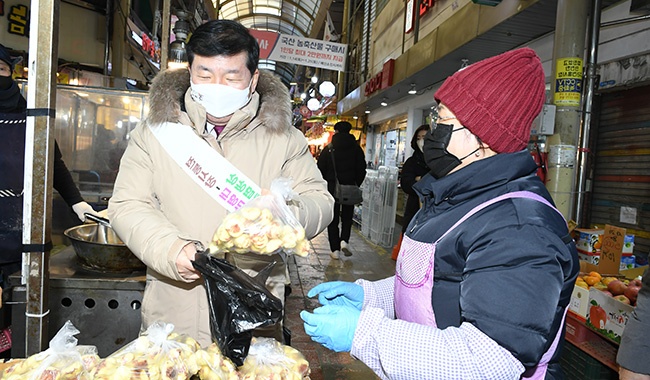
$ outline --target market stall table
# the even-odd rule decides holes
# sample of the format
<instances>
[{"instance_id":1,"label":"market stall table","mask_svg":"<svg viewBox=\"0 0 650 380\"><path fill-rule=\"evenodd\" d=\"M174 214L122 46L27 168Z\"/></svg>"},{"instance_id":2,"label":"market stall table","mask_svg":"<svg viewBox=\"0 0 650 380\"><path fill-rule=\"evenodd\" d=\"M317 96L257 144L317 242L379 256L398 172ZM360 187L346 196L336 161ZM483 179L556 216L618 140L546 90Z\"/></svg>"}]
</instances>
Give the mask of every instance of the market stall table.
<instances>
[{"instance_id":1,"label":"market stall table","mask_svg":"<svg viewBox=\"0 0 650 380\"><path fill-rule=\"evenodd\" d=\"M138 336L141 324L141 313L140 309L145 285L145 271L138 271L126 274L105 273L87 270L80 265L71 245L50 257L49 302L49 340L68 319L81 331L77 336L79 344L96 346L101 357L107 356ZM12 357L25 357L24 339L26 290L25 286L18 286L13 289L12 326L13 345L12 350Z\"/></svg>"}]
</instances>

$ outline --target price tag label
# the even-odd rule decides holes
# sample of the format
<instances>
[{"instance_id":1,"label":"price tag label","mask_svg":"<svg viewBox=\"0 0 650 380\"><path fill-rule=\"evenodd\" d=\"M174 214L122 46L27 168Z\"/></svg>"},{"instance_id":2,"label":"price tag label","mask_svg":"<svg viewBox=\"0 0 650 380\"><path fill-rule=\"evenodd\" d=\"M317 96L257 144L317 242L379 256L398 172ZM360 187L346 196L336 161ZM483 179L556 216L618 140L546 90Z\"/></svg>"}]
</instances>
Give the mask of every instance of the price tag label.
<instances>
[{"instance_id":1,"label":"price tag label","mask_svg":"<svg viewBox=\"0 0 650 380\"><path fill-rule=\"evenodd\" d=\"M605 274L615 274L619 273L623 245L626 232L626 229L609 225L606 225L604 231L603 240L598 268L598 272Z\"/></svg>"}]
</instances>

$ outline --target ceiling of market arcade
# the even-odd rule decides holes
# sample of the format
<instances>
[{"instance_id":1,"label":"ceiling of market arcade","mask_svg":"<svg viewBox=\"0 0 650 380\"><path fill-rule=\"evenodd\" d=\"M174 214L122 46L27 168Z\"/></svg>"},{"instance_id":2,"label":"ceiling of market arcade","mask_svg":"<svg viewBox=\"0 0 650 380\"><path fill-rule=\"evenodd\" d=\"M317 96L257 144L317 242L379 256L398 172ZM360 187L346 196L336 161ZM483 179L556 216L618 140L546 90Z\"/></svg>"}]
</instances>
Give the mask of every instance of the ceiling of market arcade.
<instances>
[{"instance_id":1,"label":"ceiling of market arcade","mask_svg":"<svg viewBox=\"0 0 650 380\"><path fill-rule=\"evenodd\" d=\"M196 28L200 22L213 18L237 20L248 28L264 31L270 31L282 34L317 39L323 39L323 32L328 12L337 33L340 34L343 21L344 0L171 0L171 13L176 14L179 10L191 15L190 20L191 28ZM275 72L283 81L287 85L300 79L306 71L310 72L309 68L301 67L288 63L264 60L260 64L260 68L267 69ZM147 24L151 24L156 16L155 9L162 9L164 0L128 0L132 10ZM62 0L89 8L105 15L107 4L114 8L122 6L120 0ZM363 2L365 0L353 0L352 5Z\"/></svg>"}]
</instances>

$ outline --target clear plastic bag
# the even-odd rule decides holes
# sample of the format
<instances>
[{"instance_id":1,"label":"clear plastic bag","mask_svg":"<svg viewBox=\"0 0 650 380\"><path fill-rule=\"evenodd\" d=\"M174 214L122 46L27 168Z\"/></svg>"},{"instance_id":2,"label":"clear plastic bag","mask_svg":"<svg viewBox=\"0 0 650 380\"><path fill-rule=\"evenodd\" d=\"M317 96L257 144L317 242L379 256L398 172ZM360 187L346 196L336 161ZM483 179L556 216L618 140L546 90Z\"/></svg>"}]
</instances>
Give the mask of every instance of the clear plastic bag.
<instances>
[{"instance_id":1,"label":"clear plastic bag","mask_svg":"<svg viewBox=\"0 0 650 380\"><path fill-rule=\"evenodd\" d=\"M147 331L131 342L101 361L92 373L93 379L100 380L140 379L185 380L199 372L200 367L197 362L196 351L200 349L200 345L193 338L173 333L174 325L161 322L157 322L148 327Z\"/></svg>"},{"instance_id":2,"label":"clear plastic bag","mask_svg":"<svg viewBox=\"0 0 650 380\"><path fill-rule=\"evenodd\" d=\"M245 253L249 252L266 255L282 252L302 256L306 256L309 252L309 242L305 237L305 230L285 202L296 196L291 187L292 180L288 178L278 178L273 181L270 187L270 193L256 198L250 201L238 210L227 215L217 229L209 246L210 253L215 254L225 252Z\"/></svg>"},{"instance_id":3,"label":"clear plastic bag","mask_svg":"<svg viewBox=\"0 0 650 380\"><path fill-rule=\"evenodd\" d=\"M240 380L300 380L309 379L310 370L308 361L304 357L299 351L289 346L283 345L271 338L253 338L248 355L243 365L239 368Z\"/></svg>"},{"instance_id":4,"label":"clear plastic bag","mask_svg":"<svg viewBox=\"0 0 650 380\"><path fill-rule=\"evenodd\" d=\"M14 360L13 364L4 369L1 378L7 380L80 380L93 379L92 374L93 369L97 366L100 360L95 346L85 346L77 345L77 339L73 336L80 333L68 320L51 340L48 349L23 360Z\"/></svg>"},{"instance_id":5,"label":"clear plastic bag","mask_svg":"<svg viewBox=\"0 0 650 380\"><path fill-rule=\"evenodd\" d=\"M219 348L216 343L213 343L204 350L199 350L196 352L197 360L196 360L199 367L198 377L202 380L239 380L239 376L235 365L227 357L223 356Z\"/></svg>"}]
</instances>

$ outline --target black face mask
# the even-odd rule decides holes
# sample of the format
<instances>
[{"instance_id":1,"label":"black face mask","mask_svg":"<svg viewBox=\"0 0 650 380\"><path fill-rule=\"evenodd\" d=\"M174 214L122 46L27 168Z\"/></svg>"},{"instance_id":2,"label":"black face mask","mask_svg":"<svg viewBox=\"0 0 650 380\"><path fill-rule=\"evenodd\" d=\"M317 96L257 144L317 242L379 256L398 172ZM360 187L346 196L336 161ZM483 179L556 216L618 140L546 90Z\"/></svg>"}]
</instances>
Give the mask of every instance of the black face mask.
<instances>
[{"instance_id":1,"label":"black face mask","mask_svg":"<svg viewBox=\"0 0 650 380\"><path fill-rule=\"evenodd\" d=\"M478 148L464 157L460 159L447 151L448 146L453 132L463 129L464 127L453 129L454 125L442 124L438 124L434 128L425 135L423 153L425 161L430 170L431 175L437 179L443 177L461 164L464 159L479 150Z\"/></svg>"},{"instance_id":2,"label":"black face mask","mask_svg":"<svg viewBox=\"0 0 650 380\"><path fill-rule=\"evenodd\" d=\"M6 90L8 89L13 85L14 81L12 77L10 76L0 76L0 90Z\"/></svg>"}]
</instances>

